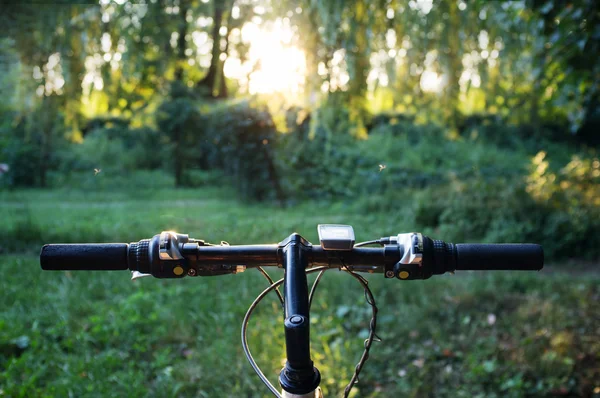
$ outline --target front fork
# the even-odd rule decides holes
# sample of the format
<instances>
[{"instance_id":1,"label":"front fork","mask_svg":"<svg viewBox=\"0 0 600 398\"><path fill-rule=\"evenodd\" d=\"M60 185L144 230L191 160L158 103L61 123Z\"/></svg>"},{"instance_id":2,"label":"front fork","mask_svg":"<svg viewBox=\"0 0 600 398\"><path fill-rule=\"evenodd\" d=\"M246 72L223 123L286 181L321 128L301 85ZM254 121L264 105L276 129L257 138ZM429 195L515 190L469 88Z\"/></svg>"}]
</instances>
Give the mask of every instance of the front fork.
<instances>
[{"instance_id":1,"label":"front fork","mask_svg":"<svg viewBox=\"0 0 600 398\"><path fill-rule=\"evenodd\" d=\"M309 264L309 258L312 248L310 243L297 234L292 234L284 241L279 244L284 271L284 323L287 361L279 376L279 381L286 397L301 397L312 398L322 396L314 394L321 391L318 387L320 383L320 374L317 368L313 366L310 354L310 334L309 295L307 279L305 271Z\"/></svg>"}]
</instances>

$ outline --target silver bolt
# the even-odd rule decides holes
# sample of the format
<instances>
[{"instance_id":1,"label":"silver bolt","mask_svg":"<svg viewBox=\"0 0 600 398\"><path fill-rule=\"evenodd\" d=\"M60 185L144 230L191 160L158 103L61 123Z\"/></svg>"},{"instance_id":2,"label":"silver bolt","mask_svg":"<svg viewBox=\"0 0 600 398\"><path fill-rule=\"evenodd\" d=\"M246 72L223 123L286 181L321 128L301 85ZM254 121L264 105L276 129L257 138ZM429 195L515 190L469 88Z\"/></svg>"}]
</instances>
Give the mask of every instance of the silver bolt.
<instances>
[{"instance_id":1,"label":"silver bolt","mask_svg":"<svg viewBox=\"0 0 600 398\"><path fill-rule=\"evenodd\" d=\"M394 278L395 275L393 271L389 270L391 271L386 271L385 276L388 278Z\"/></svg>"},{"instance_id":2,"label":"silver bolt","mask_svg":"<svg viewBox=\"0 0 600 398\"><path fill-rule=\"evenodd\" d=\"M194 268L190 268L187 273L189 277L190 276L196 276L196 270Z\"/></svg>"}]
</instances>

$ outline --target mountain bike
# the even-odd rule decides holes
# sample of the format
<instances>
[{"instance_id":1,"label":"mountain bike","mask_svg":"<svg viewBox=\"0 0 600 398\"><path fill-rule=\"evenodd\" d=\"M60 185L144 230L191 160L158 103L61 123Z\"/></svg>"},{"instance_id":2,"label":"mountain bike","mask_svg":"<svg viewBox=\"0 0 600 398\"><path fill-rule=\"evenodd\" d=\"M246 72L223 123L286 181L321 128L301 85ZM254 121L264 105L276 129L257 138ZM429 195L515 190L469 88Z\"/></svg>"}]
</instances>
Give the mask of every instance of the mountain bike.
<instances>
[{"instance_id":1,"label":"mountain bike","mask_svg":"<svg viewBox=\"0 0 600 398\"><path fill-rule=\"evenodd\" d=\"M344 392L345 398L349 395L368 357L371 346L376 339L377 307L367 280L359 273L382 274L384 278L407 281L428 279L432 276L463 270L541 270L544 259L542 246L534 244L455 244L429 238L420 233L407 233L356 243L353 227L346 225L320 224L318 228L320 245L314 245L298 234L293 233L278 244L244 245L231 245L224 241L214 244L172 231L165 231L151 238L129 243L63 244L49 244L42 248L40 257L41 267L45 270L131 270L133 279L148 275L158 278L175 278L237 274L254 267L265 276L270 285L252 303L243 319L241 333L243 350L253 369L274 396L288 398L323 398L319 387L321 375L311 358L310 345L310 309L315 290L325 271L329 269L340 269L356 279L364 289L366 299L372 308L368 337L365 341L364 351ZM283 309L283 324L285 335L286 363L279 375L280 392L267 378L255 362L247 344L246 332L252 313L264 297L272 291L276 291ZM283 278L274 282L263 267L283 268ZM309 291L307 273L319 272ZM277 288L283 284L283 295Z\"/></svg>"}]
</instances>

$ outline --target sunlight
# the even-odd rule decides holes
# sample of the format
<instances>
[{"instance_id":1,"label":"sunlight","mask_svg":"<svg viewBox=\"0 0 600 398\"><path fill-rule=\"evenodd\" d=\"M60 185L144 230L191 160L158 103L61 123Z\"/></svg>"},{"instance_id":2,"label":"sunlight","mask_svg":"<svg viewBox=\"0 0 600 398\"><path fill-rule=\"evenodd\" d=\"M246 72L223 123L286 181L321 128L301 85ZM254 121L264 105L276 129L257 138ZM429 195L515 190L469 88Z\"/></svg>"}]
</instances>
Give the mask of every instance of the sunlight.
<instances>
[{"instance_id":1,"label":"sunlight","mask_svg":"<svg viewBox=\"0 0 600 398\"><path fill-rule=\"evenodd\" d=\"M442 91L443 85L443 77L435 72L426 70L422 73L420 83L421 89L425 92L431 92L438 93Z\"/></svg>"},{"instance_id":2,"label":"sunlight","mask_svg":"<svg viewBox=\"0 0 600 398\"><path fill-rule=\"evenodd\" d=\"M241 30L241 37L243 41L251 45L245 63L236 57L229 57L225 64L225 73L227 77L236 79L245 84L250 94L261 94L277 92L294 93L302 93L306 71L305 53L297 47L290 44L294 34L289 25L285 25L279 18L273 23L266 26L259 26L254 23L246 23Z\"/></svg>"}]
</instances>

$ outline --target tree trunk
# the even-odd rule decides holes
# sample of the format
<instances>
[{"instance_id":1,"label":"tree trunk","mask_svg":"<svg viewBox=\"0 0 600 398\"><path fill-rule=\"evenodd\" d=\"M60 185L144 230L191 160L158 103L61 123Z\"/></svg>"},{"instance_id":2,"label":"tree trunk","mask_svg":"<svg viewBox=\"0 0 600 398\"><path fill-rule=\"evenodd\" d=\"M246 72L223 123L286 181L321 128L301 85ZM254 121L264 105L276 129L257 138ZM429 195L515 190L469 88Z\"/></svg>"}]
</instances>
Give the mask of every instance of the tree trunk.
<instances>
[{"instance_id":1,"label":"tree trunk","mask_svg":"<svg viewBox=\"0 0 600 398\"><path fill-rule=\"evenodd\" d=\"M185 49L186 51L186 42L185 38L187 34L187 30L188 26L186 18L189 7L189 1L183 0L181 4L180 21L178 29L177 51L176 66L174 76L174 83L179 83L184 86L183 77L183 65L186 60ZM184 145L185 147L183 127L180 125L175 128L174 135L175 146L173 156L174 164L175 184L177 188L183 185L183 176L185 161L184 156Z\"/></svg>"},{"instance_id":2,"label":"tree trunk","mask_svg":"<svg viewBox=\"0 0 600 398\"><path fill-rule=\"evenodd\" d=\"M460 17L458 8L456 3L448 3L449 9L449 17L447 37L448 50L448 60L447 64L449 77L448 86L446 93L446 103L445 116L447 124L451 130L457 130L459 113L458 108L460 89L459 82L461 72L461 68L460 41L459 35L460 23Z\"/></svg>"},{"instance_id":3,"label":"tree trunk","mask_svg":"<svg viewBox=\"0 0 600 398\"><path fill-rule=\"evenodd\" d=\"M175 71L174 80L183 83L183 64L186 60L185 49L186 51L186 40L185 38L187 34L187 22L186 18L189 7L189 2L186 0L181 0L180 16L180 20L178 29L177 54L177 63Z\"/></svg>"},{"instance_id":4,"label":"tree trunk","mask_svg":"<svg viewBox=\"0 0 600 398\"><path fill-rule=\"evenodd\" d=\"M275 190L276 196L280 206L283 206L285 202L285 195L281 185L279 176L276 169L274 161L266 146L262 145L261 148L266 159L269 176Z\"/></svg>"},{"instance_id":5,"label":"tree trunk","mask_svg":"<svg viewBox=\"0 0 600 398\"><path fill-rule=\"evenodd\" d=\"M226 83L226 78L224 74L224 64L226 60L221 61L219 58L219 75L218 73L219 81L219 86L218 93L216 97L224 99L228 97L228 91ZM223 53L227 55L229 47L229 35L230 33L228 29L227 35L225 37L225 47ZM232 24L228 23L228 27Z\"/></svg>"},{"instance_id":6,"label":"tree trunk","mask_svg":"<svg viewBox=\"0 0 600 398\"><path fill-rule=\"evenodd\" d=\"M174 133L175 145L173 154L174 160L174 168L175 186L180 188L183 184L183 179L184 161L182 152L184 143L183 142L182 133L179 126Z\"/></svg>"},{"instance_id":7,"label":"tree trunk","mask_svg":"<svg viewBox=\"0 0 600 398\"><path fill-rule=\"evenodd\" d=\"M41 129L41 137L40 154L40 160L38 169L39 173L39 183L40 187L45 188L47 185L47 174L52 150L55 118L58 113L55 105L56 97L44 96L42 102L40 109L38 111L39 116L34 119L34 123L37 124L33 129Z\"/></svg>"},{"instance_id":8,"label":"tree trunk","mask_svg":"<svg viewBox=\"0 0 600 398\"><path fill-rule=\"evenodd\" d=\"M221 51L220 44L220 32L224 10L224 4L220 1L214 1L213 23L212 34L213 43L212 46L212 54L211 63L206 76L196 84L198 88L204 88L207 92L207 96L213 96L215 85L219 70L220 56Z\"/></svg>"},{"instance_id":9,"label":"tree trunk","mask_svg":"<svg viewBox=\"0 0 600 398\"><path fill-rule=\"evenodd\" d=\"M68 30L70 49L73 53L69 56L67 53L67 64L68 78L65 84L65 93L62 106L65 108L65 123L72 128L72 137L80 138L80 101L82 93L82 83L85 70L83 59L84 43L81 34L81 29L75 25L65 24ZM81 15L79 7L72 7L71 20ZM65 57L65 53L60 56Z\"/></svg>"},{"instance_id":10,"label":"tree trunk","mask_svg":"<svg viewBox=\"0 0 600 398\"><path fill-rule=\"evenodd\" d=\"M310 25L310 30L306 34L305 44L306 48L306 58L307 72L305 76L305 108L310 109L315 107L319 96L322 82L321 78L318 74L319 57L318 50L321 45L321 36L319 33L319 18L317 6L311 5L307 11L306 22Z\"/></svg>"}]
</instances>

